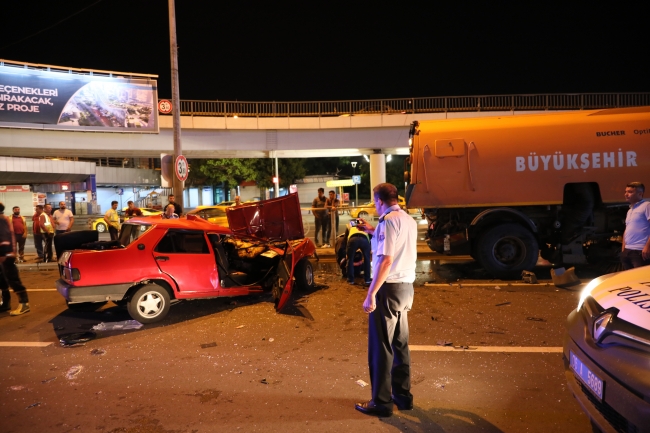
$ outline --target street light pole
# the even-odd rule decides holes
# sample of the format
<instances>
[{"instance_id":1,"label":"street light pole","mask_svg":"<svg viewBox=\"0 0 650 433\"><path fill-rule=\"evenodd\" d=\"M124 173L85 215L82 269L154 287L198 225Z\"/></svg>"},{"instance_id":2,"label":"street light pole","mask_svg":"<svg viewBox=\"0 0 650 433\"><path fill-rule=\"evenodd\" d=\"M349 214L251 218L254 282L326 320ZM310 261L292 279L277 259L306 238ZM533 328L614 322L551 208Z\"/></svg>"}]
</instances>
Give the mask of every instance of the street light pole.
<instances>
[{"instance_id":1,"label":"street light pole","mask_svg":"<svg viewBox=\"0 0 650 433\"><path fill-rule=\"evenodd\" d=\"M358 206L358 183L355 182L355 206ZM357 163L356 161L352 161L351 163L353 170L353 176L354 178L355 170Z\"/></svg>"}]
</instances>

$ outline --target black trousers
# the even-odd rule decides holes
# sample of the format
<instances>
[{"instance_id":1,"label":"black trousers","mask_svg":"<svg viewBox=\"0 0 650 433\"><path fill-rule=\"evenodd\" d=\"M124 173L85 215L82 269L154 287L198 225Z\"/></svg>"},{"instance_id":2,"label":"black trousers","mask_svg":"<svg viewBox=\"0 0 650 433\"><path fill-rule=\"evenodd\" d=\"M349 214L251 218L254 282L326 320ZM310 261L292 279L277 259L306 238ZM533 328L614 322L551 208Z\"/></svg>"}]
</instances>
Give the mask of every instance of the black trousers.
<instances>
[{"instance_id":1,"label":"black trousers","mask_svg":"<svg viewBox=\"0 0 650 433\"><path fill-rule=\"evenodd\" d=\"M634 250L626 249L621 253L620 257L624 270L650 265L650 260L644 260L642 256L642 250Z\"/></svg>"},{"instance_id":2,"label":"black trousers","mask_svg":"<svg viewBox=\"0 0 650 433\"><path fill-rule=\"evenodd\" d=\"M49 261L47 262L52 262L54 261L53 250L53 240L54 234L52 233L43 233L42 236L44 243L44 260Z\"/></svg>"},{"instance_id":3,"label":"black trousers","mask_svg":"<svg viewBox=\"0 0 650 433\"><path fill-rule=\"evenodd\" d=\"M11 295L9 289L10 286L19 298L19 303L29 303L26 288L22 283L20 278L18 269L15 263L15 257L7 257L4 262L0 266L0 288L2 295L3 305L9 306L11 302Z\"/></svg>"},{"instance_id":4,"label":"black trousers","mask_svg":"<svg viewBox=\"0 0 650 433\"><path fill-rule=\"evenodd\" d=\"M407 313L412 306L414 292L412 283L384 283L377 293L376 298L376 308L369 316L368 358L372 391L372 399L375 404L386 405L391 403L391 393L403 404L412 402L413 397L410 391L410 351L408 345L409 333Z\"/></svg>"},{"instance_id":5,"label":"black trousers","mask_svg":"<svg viewBox=\"0 0 650 433\"><path fill-rule=\"evenodd\" d=\"M314 220L315 224L315 230L314 241L317 246L318 244L319 232L321 232L321 236L322 244L328 243L329 241L327 237L328 235L329 217L317 216L316 215Z\"/></svg>"},{"instance_id":6,"label":"black trousers","mask_svg":"<svg viewBox=\"0 0 650 433\"><path fill-rule=\"evenodd\" d=\"M112 240L118 240L119 238L119 234L117 228L110 226L108 228L111 239Z\"/></svg>"}]
</instances>

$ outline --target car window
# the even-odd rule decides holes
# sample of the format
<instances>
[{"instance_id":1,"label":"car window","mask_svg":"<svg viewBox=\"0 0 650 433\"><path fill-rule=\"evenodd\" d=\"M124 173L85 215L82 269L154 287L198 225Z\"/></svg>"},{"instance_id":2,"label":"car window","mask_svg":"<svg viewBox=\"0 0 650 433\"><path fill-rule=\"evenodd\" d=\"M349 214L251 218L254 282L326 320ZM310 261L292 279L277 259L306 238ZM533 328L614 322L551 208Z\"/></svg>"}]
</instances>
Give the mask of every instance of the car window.
<instances>
[{"instance_id":1,"label":"car window","mask_svg":"<svg viewBox=\"0 0 650 433\"><path fill-rule=\"evenodd\" d=\"M127 246L135 240L139 238L144 232L152 227L151 225L127 224L123 224L120 231L120 244L123 246Z\"/></svg>"},{"instance_id":2,"label":"car window","mask_svg":"<svg viewBox=\"0 0 650 433\"><path fill-rule=\"evenodd\" d=\"M203 231L170 229L156 246L154 252L165 253L175 253L198 254L209 254L209 250Z\"/></svg>"}]
</instances>

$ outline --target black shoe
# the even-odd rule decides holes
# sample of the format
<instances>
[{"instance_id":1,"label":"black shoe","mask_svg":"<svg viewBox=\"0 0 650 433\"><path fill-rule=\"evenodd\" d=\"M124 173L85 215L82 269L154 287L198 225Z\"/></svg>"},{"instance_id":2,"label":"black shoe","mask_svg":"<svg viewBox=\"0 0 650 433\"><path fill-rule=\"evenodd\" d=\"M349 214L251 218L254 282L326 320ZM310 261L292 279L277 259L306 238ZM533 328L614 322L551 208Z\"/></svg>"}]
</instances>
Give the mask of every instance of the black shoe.
<instances>
[{"instance_id":1,"label":"black shoe","mask_svg":"<svg viewBox=\"0 0 650 433\"><path fill-rule=\"evenodd\" d=\"M371 400L367 402L359 403L355 404L355 409L367 415L382 417L388 417L392 416L393 410L381 405L377 405Z\"/></svg>"},{"instance_id":2,"label":"black shoe","mask_svg":"<svg viewBox=\"0 0 650 433\"><path fill-rule=\"evenodd\" d=\"M396 396L393 395L392 398L395 405L400 411L411 410L413 409L413 400L402 397Z\"/></svg>"}]
</instances>

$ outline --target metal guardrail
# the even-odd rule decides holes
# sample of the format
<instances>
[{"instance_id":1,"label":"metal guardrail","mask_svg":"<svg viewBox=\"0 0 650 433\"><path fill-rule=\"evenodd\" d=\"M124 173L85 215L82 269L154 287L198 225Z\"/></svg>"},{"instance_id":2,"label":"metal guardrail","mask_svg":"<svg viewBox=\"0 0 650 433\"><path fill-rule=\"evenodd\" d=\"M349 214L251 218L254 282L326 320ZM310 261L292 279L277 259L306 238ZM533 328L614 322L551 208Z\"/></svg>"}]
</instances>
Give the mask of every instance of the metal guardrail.
<instances>
[{"instance_id":1,"label":"metal guardrail","mask_svg":"<svg viewBox=\"0 0 650 433\"><path fill-rule=\"evenodd\" d=\"M599 93L553 94L503 95L435 97L339 101L268 102L180 100L181 115L191 116L246 117L307 117L352 116L375 114L405 114L446 112L555 110L576 110L646 106L650 106L650 93Z\"/></svg>"}]
</instances>

